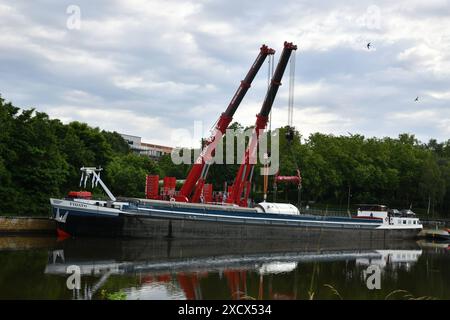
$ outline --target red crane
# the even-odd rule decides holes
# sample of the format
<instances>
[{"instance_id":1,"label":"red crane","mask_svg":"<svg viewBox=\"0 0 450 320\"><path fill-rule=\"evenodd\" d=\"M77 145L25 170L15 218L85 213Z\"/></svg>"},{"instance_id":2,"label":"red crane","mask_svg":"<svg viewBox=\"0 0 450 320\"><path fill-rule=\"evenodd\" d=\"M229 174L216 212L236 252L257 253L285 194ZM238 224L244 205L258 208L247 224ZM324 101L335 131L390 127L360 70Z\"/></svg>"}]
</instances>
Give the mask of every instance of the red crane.
<instances>
[{"instance_id":1,"label":"red crane","mask_svg":"<svg viewBox=\"0 0 450 320\"><path fill-rule=\"evenodd\" d=\"M208 170L208 161L210 161L214 155L216 147L232 120L234 114L244 97L250 87L252 82L267 56L275 54L275 50L272 49L265 45L261 46L259 54L247 74L245 78L240 85L229 104L225 112L223 112L217 121L211 137L206 141L202 151L190 170L190 171L179 193L175 198L176 201L185 202L198 202L203 188ZM195 187L195 192L191 199L191 196L191 195Z\"/></svg>"},{"instance_id":2,"label":"red crane","mask_svg":"<svg viewBox=\"0 0 450 320\"><path fill-rule=\"evenodd\" d=\"M253 159L256 159L257 144L259 139L259 135L260 131L265 129L271 109L285 70L291 55L292 51L297 49L297 46L291 43L285 42L283 51L274 73L264 101L259 114L256 116L257 118L254 130L244 155L244 158L235 178L235 180L231 188L231 192L227 199L227 203L236 204L243 207L248 207L247 201L250 191L252 174L254 163Z\"/></svg>"}]
</instances>

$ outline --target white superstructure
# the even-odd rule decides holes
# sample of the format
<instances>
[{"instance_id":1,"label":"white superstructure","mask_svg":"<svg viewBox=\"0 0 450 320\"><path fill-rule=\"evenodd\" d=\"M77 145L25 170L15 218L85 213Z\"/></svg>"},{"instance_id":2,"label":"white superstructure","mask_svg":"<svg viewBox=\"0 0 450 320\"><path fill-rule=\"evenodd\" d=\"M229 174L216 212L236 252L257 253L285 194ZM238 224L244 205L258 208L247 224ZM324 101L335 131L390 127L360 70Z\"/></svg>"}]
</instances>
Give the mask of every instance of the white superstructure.
<instances>
[{"instance_id":1,"label":"white superstructure","mask_svg":"<svg viewBox=\"0 0 450 320\"><path fill-rule=\"evenodd\" d=\"M390 229L422 229L423 227L419 219L414 216L408 215L409 216L391 213L387 206L383 205L366 204L362 205L359 205L357 212L357 218L377 219L383 222L381 228Z\"/></svg>"}]
</instances>

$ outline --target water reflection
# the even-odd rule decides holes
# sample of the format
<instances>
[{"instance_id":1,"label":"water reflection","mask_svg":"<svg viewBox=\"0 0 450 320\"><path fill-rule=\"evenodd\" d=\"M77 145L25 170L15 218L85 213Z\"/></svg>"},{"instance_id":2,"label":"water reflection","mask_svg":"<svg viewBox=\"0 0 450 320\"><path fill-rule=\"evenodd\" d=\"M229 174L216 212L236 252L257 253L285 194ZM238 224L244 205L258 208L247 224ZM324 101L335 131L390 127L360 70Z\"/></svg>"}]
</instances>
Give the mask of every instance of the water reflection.
<instances>
[{"instance_id":1,"label":"water reflection","mask_svg":"<svg viewBox=\"0 0 450 320\"><path fill-rule=\"evenodd\" d=\"M412 242L404 242L400 244L375 243L371 242L359 244L357 248L348 243L330 243L326 244L308 243L295 244L287 242L197 241L186 242L168 241L125 241L92 239L88 240L72 240L58 244L57 248L49 251L49 259L44 271L46 275L54 275L64 279L68 277L67 268L74 265L80 267L82 286L80 290L74 290L72 298L81 299L106 298L108 293L121 292L123 298L132 299L288 299L333 298L333 293L329 288L336 288L344 298L380 298L383 294L367 289L363 275L368 266L375 265L380 268L385 288L384 293L394 290L407 283L408 276L424 252L418 243Z\"/></svg>"},{"instance_id":2,"label":"water reflection","mask_svg":"<svg viewBox=\"0 0 450 320\"><path fill-rule=\"evenodd\" d=\"M292 243L288 241L173 241L86 239L70 239L60 242L50 238L0 237L0 299L217 299L375 299L431 296L442 299L450 299L450 252L448 243L412 242L391 243L375 242L346 243L307 241ZM372 266L379 267L381 288L377 290L368 290L364 273ZM71 274L68 270L74 266L80 270L80 288L71 290L66 286ZM405 290L403 295L390 295L394 290Z\"/></svg>"},{"instance_id":3,"label":"water reflection","mask_svg":"<svg viewBox=\"0 0 450 320\"><path fill-rule=\"evenodd\" d=\"M356 264L359 265L369 266L370 265L376 265L383 268L390 266L394 269L399 268L403 268L410 271L412 265L417 261L422 253L422 249L419 250L376 250L378 255L374 257L366 258L360 258L356 259Z\"/></svg>"}]
</instances>

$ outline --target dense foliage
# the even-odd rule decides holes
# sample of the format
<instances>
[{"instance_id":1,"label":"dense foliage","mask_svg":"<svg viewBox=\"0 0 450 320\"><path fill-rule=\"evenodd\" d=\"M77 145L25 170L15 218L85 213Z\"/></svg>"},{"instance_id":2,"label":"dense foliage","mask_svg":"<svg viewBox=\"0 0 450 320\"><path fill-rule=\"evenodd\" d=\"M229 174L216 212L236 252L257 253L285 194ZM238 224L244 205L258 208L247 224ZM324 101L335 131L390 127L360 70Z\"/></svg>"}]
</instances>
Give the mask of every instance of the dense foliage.
<instances>
[{"instance_id":1,"label":"dense foliage","mask_svg":"<svg viewBox=\"0 0 450 320\"><path fill-rule=\"evenodd\" d=\"M158 163L131 153L128 145L118 133L102 131L79 122L65 124L33 109L21 110L0 98L0 200L0 214L49 214L49 197L61 197L70 190L78 190L79 168L83 166L100 166L105 168L104 179L115 195L140 197L144 196L145 174L173 175L184 180L189 169L189 165L173 165L170 156L163 156ZM285 128L280 129L280 173L284 175L294 175L298 164L302 173L302 203L325 203L346 208L349 193L352 203L370 202L385 203L391 206L421 208L450 216L450 140L442 143L432 140L425 144L419 142L413 135L403 134L396 138L366 138L360 135L336 136L316 133L303 140L297 131L294 141L289 145L284 138ZM238 165L217 165L210 168L208 180L214 181L215 190L223 190L225 182L231 183ZM297 193L294 187L282 186L280 200L297 201ZM261 198L262 178L256 169L254 198ZM243 130L241 125L234 123L233 128Z\"/></svg>"},{"instance_id":2,"label":"dense foliage","mask_svg":"<svg viewBox=\"0 0 450 320\"><path fill-rule=\"evenodd\" d=\"M314 133L301 144L296 139L297 144L292 146L292 153L281 156L288 157L294 155L298 162L302 172L304 199L326 203L333 203L345 207L350 193L351 203L386 203L393 207L406 208L427 208L431 212L437 211L448 214L450 210L450 139L445 143L437 143L435 139L426 144L420 143L413 135L401 134L397 139L389 138L366 138L360 135L336 136ZM289 163L287 160L281 162Z\"/></svg>"},{"instance_id":3,"label":"dense foliage","mask_svg":"<svg viewBox=\"0 0 450 320\"><path fill-rule=\"evenodd\" d=\"M139 184L141 191L144 187L145 181L142 177L143 170L154 170L152 161L130 153L128 145L119 134L101 131L97 128L92 128L85 124L76 122L65 125L58 120L49 119L48 115L34 110L21 110L0 98L0 199L0 214L27 214L32 215L49 213L49 197L61 197L70 190L77 190L80 176L79 168L83 166L100 166L108 168L104 177L106 181L123 181L124 177ZM128 163L128 169L121 171L120 164L124 162ZM132 187L130 191L137 191L138 187ZM124 189L120 186L117 191L121 192ZM124 187L131 187L128 183ZM135 168L138 163L140 168ZM112 191L116 191L113 186Z\"/></svg>"},{"instance_id":4,"label":"dense foliage","mask_svg":"<svg viewBox=\"0 0 450 320\"><path fill-rule=\"evenodd\" d=\"M418 141L412 134L401 134L397 139L389 138L366 138L361 135L337 136L316 133L303 140L298 131L290 145L285 138L286 128L280 128L279 135L280 175L295 175L297 167L301 170L302 182L301 199L302 204L327 204L333 208L345 210L349 203L352 210L357 203L378 203L400 208L412 208L420 213L428 212L431 214L450 215L450 139L444 143L439 143L433 139L425 144ZM238 166L234 165L221 166L217 165L210 167L208 180L214 183L214 190L224 190L224 184L232 182ZM295 186L279 185L277 201L289 201L297 204L299 193ZM257 202L262 200L263 177L259 174L260 165L257 164L254 176L254 189L252 195ZM176 178L184 179L186 171L180 171ZM268 189L269 201L273 199L273 188ZM245 130L236 122L233 127L238 130Z\"/></svg>"}]
</instances>

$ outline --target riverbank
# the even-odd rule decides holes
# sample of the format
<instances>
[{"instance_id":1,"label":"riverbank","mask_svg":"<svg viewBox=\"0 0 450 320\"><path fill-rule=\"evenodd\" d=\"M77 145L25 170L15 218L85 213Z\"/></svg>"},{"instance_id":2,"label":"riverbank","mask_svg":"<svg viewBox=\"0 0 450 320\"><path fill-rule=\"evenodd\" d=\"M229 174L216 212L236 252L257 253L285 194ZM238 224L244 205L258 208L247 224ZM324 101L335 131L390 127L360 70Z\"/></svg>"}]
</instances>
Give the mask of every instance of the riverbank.
<instances>
[{"instance_id":1,"label":"riverbank","mask_svg":"<svg viewBox=\"0 0 450 320\"><path fill-rule=\"evenodd\" d=\"M29 217L7 216L0 216L0 235L9 234L55 234L56 226L54 221L46 217Z\"/></svg>"}]
</instances>

